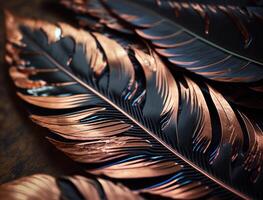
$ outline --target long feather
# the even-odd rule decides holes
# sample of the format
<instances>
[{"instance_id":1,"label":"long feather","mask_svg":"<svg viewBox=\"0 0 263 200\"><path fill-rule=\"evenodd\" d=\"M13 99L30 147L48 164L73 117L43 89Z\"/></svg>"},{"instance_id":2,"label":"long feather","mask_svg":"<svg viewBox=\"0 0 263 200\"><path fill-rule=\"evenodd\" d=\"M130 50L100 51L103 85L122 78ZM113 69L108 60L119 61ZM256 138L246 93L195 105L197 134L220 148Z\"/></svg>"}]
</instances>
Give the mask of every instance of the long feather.
<instances>
[{"instance_id":1,"label":"long feather","mask_svg":"<svg viewBox=\"0 0 263 200\"><path fill-rule=\"evenodd\" d=\"M249 46L252 40L257 40L254 44L258 49L262 48L258 45L262 39L258 37L252 37L245 23L250 20L250 16L262 16L261 8L247 7L247 12L251 14L247 16L245 11L238 7L209 4L204 4L170 1L159 1L159 5L155 0L147 1L136 1L109 0L100 2L105 2L107 8L119 18L129 23L140 37L150 41L154 45L157 52L168 59L172 63L177 66L188 70L209 79L226 82L255 82L263 79L261 54L256 59L243 56L248 54L245 48L239 48L241 41L232 38L239 38L240 32L243 38L245 47ZM229 30L236 26L237 31L227 31L232 34L224 36L228 39L223 41L219 32L227 26ZM198 25L193 26L193 24L199 24L198 15L205 20L205 35L198 29ZM259 32L261 30L259 22L253 18L253 24ZM182 16L178 19L174 13L176 9ZM205 37L209 32L209 28L213 32L212 36L208 38ZM211 26L212 19L217 26ZM224 44L230 44L224 49ZM258 15L252 13L260 11ZM238 54L236 49L242 53ZM249 55L256 55L251 53Z\"/></svg>"},{"instance_id":2,"label":"long feather","mask_svg":"<svg viewBox=\"0 0 263 200\"><path fill-rule=\"evenodd\" d=\"M55 25L40 21L19 19L7 14L7 32L8 40L7 49L8 61L11 66L10 74L19 88L19 96L27 102L45 109L44 113L31 108L31 118L37 123L53 131L54 135L50 140L56 147L78 162L82 163L87 171L96 174L101 174L122 180L133 179L139 183L132 187L140 192L155 194L167 197L185 199L219 197L225 199L241 197L245 199L261 197L261 192L250 190L249 184L260 184L260 179L250 179L250 170L244 186L234 179L240 171L248 169L248 165L258 170L257 176L262 173L259 164L248 155L243 161L244 167L236 166L234 162L241 160L243 153L243 135L248 134L252 141L255 133L239 127L239 122L236 118L236 113L222 96L209 86L207 90L196 82L185 76L173 75L157 54L142 45L125 47L116 41L98 33L90 33L80 29L76 29L65 24ZM226 176L216 170L221 166L229 166L230 175ZM221 126L222 130L216 131L212 121ZM239 119L248 126L247 118ZM208 109L214 105L216 114ZM260 155L263 148L258 147L256 151ZM20 84L21 77L28 84ZM221 135L221 139L218 143L218 131ZM251 146L249 151L254 151L255 147ZM49 103L56 100L56 104ZM235 128L231 127L233 121ZM262 146L260 142L255 143Z\"/></svg>"}]
</instances>

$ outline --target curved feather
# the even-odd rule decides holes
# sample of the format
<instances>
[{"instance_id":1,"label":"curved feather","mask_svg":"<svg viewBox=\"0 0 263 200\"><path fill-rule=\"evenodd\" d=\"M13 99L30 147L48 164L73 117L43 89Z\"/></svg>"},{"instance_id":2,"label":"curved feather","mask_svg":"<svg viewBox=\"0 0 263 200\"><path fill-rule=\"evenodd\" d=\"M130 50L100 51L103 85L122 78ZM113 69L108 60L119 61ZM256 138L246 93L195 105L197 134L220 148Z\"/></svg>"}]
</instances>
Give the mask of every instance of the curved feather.
<instances>
[{"instance_id":1,"label":"curved feather","mask_svg":"<svg viewBox=\"0 0 263 200\"><path fill-rule=\"evenodd\" d=\"M205 153L210 144L212 137L212 132L211 121L209 111L205 100L200 88L190 79L186 78L186 83L180 85L181 93L181 103L180 108L181 110L179 118L178 123L179 128L178 133L179 146L182 148L189 149L189 146L192 146L193 151L199 151Z\"/></svg>"},{"instance_id":2,"label":"curved feather","mask_svg":"<svg viewBox=\"0 0 263 200\"><path fill-rule=\"evenodd\" d=\"M114 94L121 95L125 88L131 88L133 85L135 80L134 79L135 74L132 63L128 57L127 52L117 43L100 34L94 33L94 35L97 40L101 45L104 52L106 56L109 67L109 82L108 89ZM111 48L115 49L115 51L112 51ZM122 83L122 85L119 84Z\"/></svg>"},{"instance_id":3,"label":"curved feather","mask_svg":"<svg viewBox=\"0 0 263 200\"><path fill-rule=\"evenodd\" d=\"M146 100L143 108L143 112L144 116L152 119L153 121L157 116L162 118L163 124L162 130L168 135L174 134L175 130L177 129L175 121L177 121L179 102L179 93L177 84L172 75L167 69L163 62L158 58L158 55L150 50L150 54L145 53L141 50L134 48L135 57L142 67L146 78ZM152 102L153 98L155 103L155 107L153 109Z\"/></svg>"},{"instance_id":4,"label":"curved feather","mask_svg":"<svg viewBox=\"0 0 263 200\"><path fill-rule=\"evenodd\" d=\"M44 113L37 109L31 109L31 118L37 123L53 131L55 136L49 139L57 148L63 151L73 159L83 164L87 171L97 174L101 174L120 179L134 179L139 183L132 187L140 192L146 192L173 198L208 198L216 196L226 199L240 197L248 199L250 195L256 198L262 195L257 191L242 187L239 180L234 180L236 176L240 176L239 169L234 163L243 156L243 135L251 133L239 129L239 122L236 118L236 114L223 98L214 89L206 90L194 81L187 77L171 74L164 62L152 50L135 47L124 47L113 39L108 38L98 33L91 33L76 29L64 24L57 26L39 21L18 19L8 15L7 19L8 49L9 63L22 74L10 73L15 81L21 76L28 81L34 82L44 81L44 85L28 85L19 84L19 95L27 102L42 108L46 108ZM217 171L222 166L227 166L229 170L229 177ZM255 183L246 177L246 186L260 184L260 178ZM32 75L21 69L37 70ZM57 100L59 105L49 104L52 100ZM214 112L209 109L214 103ZM220 124L222 130L216 130ZM252 165L258 166L254 160ZM222 135L218 140L218 133ZM252 169L260 169L259 166ZM257 152L262 150L258 147ZM246 166L240 168L245 170Z\"/></svg>"},{"instance_id":5,"label":"curved feather","mask_svg":"<svg viewBox=\"0 0 263 200\"><path fill-rule=\"evenodd\" d=\"M223 96L212 88L208 86L213 101L216 106L219 117L221 122L227 124L221 124L222 134L222 135L226 135L221 138L228 141L226 141L221 142L224 144L229 143L233 146L233 149L238 150L242 145L243 136L242 135L242 131L237 118L233 110L229 104L223 97ZM237 144L240 147L236 147ZM236 157L235 155L232 157Z\"/></svg>"},{"instance_id":6,"label":"curved feather","mask_svg":"<svg viewBox=\"0 0 263 200\"><path fill-rule=\"evenodd\" d=\"M35 68L41 67L44 58L45 68L56 68L60 71L52 77L58 81L67 80L71 78L79 83L75 88L68 86L47 88L30 88L35 90L34 96L42 97L45 96L70 96L77 92L85 92L85 94L96 94L98 101L92 101L87 109L67 112L61 115L40 116L35 114L31 116L34 121L52 130L57 134L63 137L74 141L64 144L53 139L52 142L57 144L57 147L64 151L71 157L81 162L81 155L75 155L76 152L83 152L85 163L95 164L93 157L97 157L96 162L99 164L88 170L97 174L105 174L113 177L124 178L140 178L151 177L153 181L144 184L138 187L139 190L149 187L157 189L168 180L175 180L176 175L180 177L178 184L186 182L177 189L188 188L188 184L200 182L192 178L188 179L181 176L188 174L187 168L182 165L180 159L177 161L171 156L169 152L150 136L144 132L149 131L134 118L129 115L114 102L114 94L110 93L106 95L113 95L111 100L104 97L103 90L109 80L106 73L104 84L97 82L98 86L93 79L86 78L94 74L87 64L92 56L84 56L92 52L87 51L85 44L93 44L96 38L85 32L78 31L62 24L58 27L49 25L47 29L38 29L42 26L40 21L21 20L17 26L16 31L10 32L9 36L10 42L25 43L27 44L23 52L42 52L43 57L23 58L20 53L21 59L31 59L29 60L39 59L40 62L31 62ZM74 43L70 40L75 37L75 52L72 58L57 59L59 55L50 57L54 52L58 53L57 48L62 52L68 51L72 46L73 51ZM50 46L46 37L50 34L55 34L58 29L65 37L58 37L58 41L62 42L62 46L57 46L58 42L53 41L54 46ZM199 191L197 197L208 195L209 189L201 184L196 184L195 189ZM150 125L150 120L144 119L138 108L133 107L136 116L146 124ZM127 56L126 52L125 54L113 54L114 57L107 57L117 59L116 64L121 62L118 55ZM14 17L8 16L8 24L14 25ZM24 40L19 42L13 34L20 35ZM99 146L101 143L101 147L90 151L91 146ZM124 76L129 79L129 73L126 68L122 70L128 73ZM137 177L133 174L143 169L147 173L136 173ZM112 43L124 52L118 44L111 40ZM124 82L128 87L131 82L125 79ZM115 61L111 61L111 66L120 69L121 66L112 66ZM154 177L162 178L161 181L154 180ZM123 66L130 65L130 61L127 61ZM25 94L29 95L28 90L22 90ZM85 140L83 144L79 142L73 142L76 141ZM124 73L120 70L116 70L119 74ZM111 145L107 145L110 141L114 141ZM69 72L69 65L73 70ZM100 94L96 89L100 89L101 84ZM26 102L31 102L26 97ZM139 138L139 144L135 137ZM190 198L187 194L184 198ZM14 51L10 52L15 56ZM104 41L109 41L103 37ZM87 70L83 70L85 65ZM146 170L144 166L149 166ZM83 57L79 56L82 52ZM61 76L62 71L65 75ZM51 77L46 76L47 80ZM100 100L104 101L101 105ZM160 190L158 194L162 195ZM135 145L131 146L134 141ZM67 55L71 55L69 51ZM121 94L125 98L125 94ZM39 103L38 106L43 107ZM41 76L41 79L46 77ZM100 152L107 153L106 155Z\"/></svg>"},{"instance_id":7,"label":"curved feather","mask_svg":"<svg viewBox=\"0 0 263 200\"><path fill-rule=\"evenodd\" d=\"M108 198L106 199L112 200L120 198L130 200L144 199L127 188L119 184L116 184L106 180L98 178L99 179L91 179L80 176L60 177L56 178L49 175L40 174L36 174L28 177L26 177L0 185L0 199L16 200L29 199L42 200L51 199L49 200L70 199L87 199L85 200L91 199L98 200Z\"/></svg>"},{"instance_id":8,"label":"curved feather","mask_svg":"<svg viewBox=\"0 0 263 200\"><path fill-rule=\"evenodd\" d=\"M249 45L250 41L250 36L241 19L248 18L239 8L220 6L183 3L178 3L175 1L160 1L159 8L155 1L135 1L107 0L105 3L113 13L133 26L136 33L143 38L150 41L154 45L157 52L168 59L172 63L179 67L183 68L209 79L226 82L253 82L261 80L263 76L262 69L262 62L259 60L248 58L241 55L225 49L221 47L226 42L218 44L211 42L188 30L196 19L196 11L206 20L207 11L215 17L218 22L222 21L227 22L232 20L245 39L245 46ZM180 6L180 12L182 12L183 26L176 24L176 17L173 10L176 5ZM231 19L227 21L221 16L223 11ZM215 32L220 31L213 27ZM241 17L236 17L236 12ZM186 29L183 22L186 22ZM228 37L235 37L234 34ZM215 23L219 28L219 23ZM187 14L188 11L192 14ZM187 21L189 22L187 27Z\"/></svg>"},{"instance_id":9,"label":"curved feather","mask_svg":"<svg viewBox=\"0 0 263 200\"><path fill-rule=\"evenodd\" d=\"M250 175L250 177L251 181L255 183L256 182L262 177L261 173L263 165L263 156L261 152L261 150L263 147L263 142L262 138L263 134L263 130L255 120L251 119L243 113L239 112L239 114L243 120L243 122L246 128L247 133L249 140L249 146L244 156L244 160L243 164L244 170L243 172L248 173L254 173Z\"/></svg>"}]
</instances>

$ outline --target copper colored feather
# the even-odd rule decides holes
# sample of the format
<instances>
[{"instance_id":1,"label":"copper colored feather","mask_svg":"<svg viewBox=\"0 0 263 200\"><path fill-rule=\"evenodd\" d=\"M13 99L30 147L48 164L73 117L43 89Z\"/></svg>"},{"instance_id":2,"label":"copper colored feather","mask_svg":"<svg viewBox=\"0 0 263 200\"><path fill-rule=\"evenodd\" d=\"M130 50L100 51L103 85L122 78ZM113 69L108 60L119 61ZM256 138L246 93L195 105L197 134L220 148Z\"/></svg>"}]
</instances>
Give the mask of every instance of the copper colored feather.
<instances>
[{"instance_id":1,"label":"copper colored feather","mask_svg":"<svg viewBox=\"0 0 263 200\"><path fill-rule=\"evenodd\" d=\"M227 99L235 104L250 108L259 109L263 109L262 76L262 70L260 69L262 65L262 39L261 35L263 31L262 26L263 9L254 2L247 3L234 1L228 1L226 2L218 0L211 2L202 1L202 4L197 1L182 2L180 1L138 1L138 6L133 4L137 2L121 1L119 8L113 9L119 3L113 3L113 7L110 6L111 1L90 0L86 1L63 0L59 1L67 8L73 10L76 14L76 18L81 27L98 31L104 33L112 30L127 34L126 37L134 37L148 40L160 55L177 64L168 66L174 71L185 69L208 79L219 81L220 82L212 82L213 86L223 94ZM110 22L103 24L105 17L115 24L113 27L109 27ZM144 10L145 15L140 17L140 12L136 13L132 13L137 10ZM91 20L94 20L95 16L96 25L87 23ZM160 21L163 23L155 23L154 20ZM94 15L99 9L99 14ZM256 69L254 63L258 63ZM146 12L151 10L155 12ZM144 26L143 23L149 23ZM248 84L239 84L246 82Z\"/></svg>"},{"instance_id":2,"label":"copper colored feather","mask_svg":"<svg viewBox=\"0 0 263 200\"><path fill-rule=\"evenodd\" d=\"M211 3L200 3L193 1L188 2L144 0L140 1L123 0L92 0L86 1L62 0L61 2L68 8L73 9L77 14L83 14L79 18L80 22L90 18L86 16L94 16L91 12L94 8L100 8L100 15L95 16L101 20L106 16L110 18L116 24L124 26L125 24L125 29L129 29L144 39L149 40L158 53L167 59L177 67L182 68L209 79L224 82L254 82L262 80L262 47L258 44L262 43L262 38L257 36L263 31L261 26L263 13L262 7L250 5L244 6L237 6L220 3L220 1L215 1ZM115 26L115 30L123 32L123 28ZM221 31L224 31L224 37L222 37ZM104 24L99 21L98 24Z\"/></svg>"},{"instance_id":3,"label":"copper colored feather","mask_svg":"<svg viewBox=\"0 0 263 200\"><path fill-rule=\"evenodd\" d=\"M13 200L22 200L26 199L43 200L75 199L76 200L80 199L91 200L99 200L107 198L109 200L121 199L132 200L139 200L144 198L131 191L127 188L119 184L116 184L106 180L100 178L96 179L91 179L80 176L79 175L67 177L60 177L56 178L49 175L40 174L36 174L28 177L21 178L17 180L4 184L0 186L0 199Z\"/></svg>"},{"instance_id":4,"label":"copper colored feather","mask_svg":"<svg viewBox=\"0 0 263 200\"><path fill-rule=\"evenodd\" d=\"M263 151L261 115L231 103L208 81L199 76L194 76L184 71L174 71L172 63L162 57L160 52L152 43L140 40L132 34L124 35L111 29L102 33L75 28L65 23L52 24L44 21L19 18L6 13L7 40L6 49L10 72L18 91L18 96L25 101L34 122L52 131L48 138L53 145L82 166L86 172L116 179L138 193L153 196L157 198L166 197L176 199L259 199L263 197L260 188L262 184ZM110 0L101 5L105 10L109 9L127 21L124 25L133 24L148 40L157 39L159 32L145 25L156 19L154 15L148 15L148 9L143 17L139 14L146 9L129 1L113 1L122 4L136 6L137 10L124 6L124 13L120 13L119 7ZM258 71L246 68L250 74L231 75L231 81L241 80L251 82L250 72L260 79L263 72L258 63L255 67ZM84 197L82 180L72 177L70 181ZM165 31L167 27L160 26L158 31ZM230 80L225 77L215 76L219 79ZM161 39L169 38L169 35L162 35ZM187 56L188 50L184 49L183 53ZM98 19L102 16L95 12ZM184 45L191 45L194 40ZM78 7L84 12L86 8ZM120 190L113 186L115 192ZM59 189L55 189L56 196ZM55 180L49 177L50 182Z\"/></svg>"}]
</instances>

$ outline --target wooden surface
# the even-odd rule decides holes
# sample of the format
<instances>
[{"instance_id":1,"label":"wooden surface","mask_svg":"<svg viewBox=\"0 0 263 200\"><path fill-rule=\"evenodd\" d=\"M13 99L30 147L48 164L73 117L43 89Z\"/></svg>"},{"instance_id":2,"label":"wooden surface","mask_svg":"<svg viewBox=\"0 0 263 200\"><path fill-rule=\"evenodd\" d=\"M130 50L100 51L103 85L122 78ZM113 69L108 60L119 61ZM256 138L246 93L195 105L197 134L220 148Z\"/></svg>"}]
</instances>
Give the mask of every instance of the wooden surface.
<instances>
[{"instance_id":1,"label":"wooden surface","mask_svg":"<svg viewBox=\"0 0 263 200\"><path fill-rule=\"evenodd\" d=\"M71 18L70 14L65 11L51 0L50 1L38 0L0 0L0 82L0 183L6 182L27 175L38 173L45 173L53 175L66 175L80 172L79 166L69 159L63 154L54 148L44 137L48 134L48 130L39 127L31 122L28 118L27 113L21 101L15 96L15 89L12 82L9 77L8 72L8 67L4 62L4 45L5 41L4 26L4 18L3 9L7 9L17 15L27 17L35 17L48 20L49 21L64 20L66 15L68 19Z\"/></svg>"}]
</instances>

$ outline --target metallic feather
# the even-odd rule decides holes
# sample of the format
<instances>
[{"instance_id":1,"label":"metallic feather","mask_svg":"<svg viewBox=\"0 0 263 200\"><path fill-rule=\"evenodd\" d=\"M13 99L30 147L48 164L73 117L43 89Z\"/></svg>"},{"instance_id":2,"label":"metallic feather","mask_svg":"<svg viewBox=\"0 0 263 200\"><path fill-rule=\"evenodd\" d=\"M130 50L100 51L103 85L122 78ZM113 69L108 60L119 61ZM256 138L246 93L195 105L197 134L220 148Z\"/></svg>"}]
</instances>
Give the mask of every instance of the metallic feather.
<instances>
[{"instance_id":1,"label":"metallic feather","mask_svg":"<svg viewBox=\"0 0 263 200\"><path fill-rule=\"evenodd\" d=\"M74 176L66 177L60 177L56 178L49 175L40 174L36 174L28 177L21 178L17 180L1 185L0 186L0 198L8 200L22 200L27 199L42 200L51 199L49 200L70 199L81 199L90 200L88 199L99 200L104 199L104 197L110 200L118 199L118 198L130 200L135 200L144 199L134 192L131 191L127 188L119 184L116 184L106 180L98 178L99 179L92 179L83 177L78 175Z\"/></svg>"},{"instance_id":2,"label":"metallic feather","mask_svg":"<svg viewBox=\"0 0 263 200\"><path fill-rule=\"evenodd\" d=\"M85 170L94 174L105 175L125 182L130 187L124 180L131 179L138 183L133 189L141 193L148 193L173 198L187 199L194 198L211 198L218 197L224 199L245 198L243 199L257 198L261 195L250 187L261 185L261 166L258 161L251 156L252 151L258 159L262 159L262 147L260 128L244 113L233 108L222 95L202 80L195 80L182 73L175 74L170 71L168 64L164 61L148 46L138 41L138 45L120 42L118 39L95 32L88 32L81 29L77 29L63 23L53 24L36 20L26 20L7 14L6 22L8 39L7 48L7 60L11 66L10 74L18 87L18 95L28 103L44 109L44 113L36 109L31 109L31 119L40 125L49 129L53 132L49 139L55 146L74 160L82 164ZM249 175L242 180L243 186L238 178L245 171ZM228 170L229 174L217 172L222 166ZM245 152L245 137L251 143ZM235 165L238 161L242 165Z\"/></svg>"},{"instance_id":3,"label":"metallic feather","mask_svg":"<svg viewBox=\"0 0 263 200\"><path fill-rule=\"evenodd\" d=\"M213 26L217 40L212 37L208 39L199 32L194 29L190 31L192 23L199 23L196 13L206 20L205 33L209 33L209 24L211 23L208 16L211 15L219 22L223 20L225 24L232 20L244 39L245 47L249 46L252 40L249 31L242 21L250 21L250 16L246 15L244 11L238 7L218 5L212 5L182 2L162 1L158 4L153 0L149 1L137 1L107 0L102 2L104 2L111 11L121 19L133 26L134 31L141 37L149 41L154 45L157 52L168 59L172 63L176 66L180 67L207 78L218 81L227 82L255 82L263 79L262 69L262 61L260 57L256 59L247 57L229 50L216 41L221 39L220 35L216 34L216 26ZM179 6L182 13L182 20L178 20L174 14L173 9ZM260 31L260 22L255 25ZM235 46L240 45L236 41ZM234 34L236 31L229 31ZM220 27L219 23L216 24Z\"/></svg>"}]
</instances>

